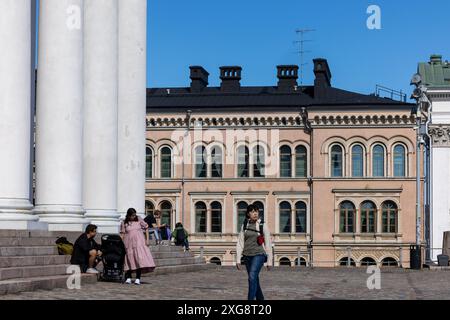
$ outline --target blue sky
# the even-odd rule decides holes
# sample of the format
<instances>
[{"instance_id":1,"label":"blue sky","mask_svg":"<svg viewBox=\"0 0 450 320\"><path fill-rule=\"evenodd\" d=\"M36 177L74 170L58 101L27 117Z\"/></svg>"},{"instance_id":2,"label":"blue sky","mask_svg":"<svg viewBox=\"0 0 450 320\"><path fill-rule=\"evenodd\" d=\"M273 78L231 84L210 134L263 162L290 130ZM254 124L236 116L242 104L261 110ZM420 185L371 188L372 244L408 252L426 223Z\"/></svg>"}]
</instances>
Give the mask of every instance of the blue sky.
<instances>
[{"instance_id":1,"label":"blue sky","mask_svg":"<svg viewBox=\"0 0 450 320\"><path fill-rule=\"evenodd\" d=\"M148 58L147 83L149 87L176 87L189 85L189 65L202 65L210 74L210 86L219 86L219 65L239 65L243 67L241 84L249 86L276 85L276 64L300 64L300 59L293 41L298 40L295 30L299 28L309 28L317 30L306 35L304 39L312 39L306 45L311 52L304 56L309 64L305 66L304 84L313 84L312 59L316 57L327 58L330 65L333 86L362 93L373 93L377 84L411 93L409 82L420 61L427 61L432 53L441 54L450 61L450 0L421 1L417 0L345 0L340 1L324 0L226 0L148 0ZM374 4L381 8L381 30L369 30L366 25L368 6Z\"/></svg>"}]
</instances>

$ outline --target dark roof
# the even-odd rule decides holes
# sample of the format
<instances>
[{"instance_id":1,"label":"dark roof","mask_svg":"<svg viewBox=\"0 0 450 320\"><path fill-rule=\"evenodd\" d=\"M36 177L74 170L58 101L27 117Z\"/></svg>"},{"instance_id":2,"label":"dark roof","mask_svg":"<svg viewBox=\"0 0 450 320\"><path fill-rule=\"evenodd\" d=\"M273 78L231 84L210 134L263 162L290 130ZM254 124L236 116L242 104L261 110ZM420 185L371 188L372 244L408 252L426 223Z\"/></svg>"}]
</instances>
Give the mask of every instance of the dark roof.
<instances>
[{"instance_id":1,"label":"dark roof","mask_svg":"<svg viewBox=\"0 0 450 320\"><path fill-rule=\"evenodd\" d=\"M191 73L191 86L186 88L153 88L147 89L147 112L173 112L190 110L207 111L220 111L233 109L237 111L280 110L287 110L304 106L314 108L373 109L383 109L411 110L415 105L373 95L366 95L334 88L331 84L331 72L326 58L313 59L315 79L313 86L298 86L296 81L298 77L298 66L292 65L283 65L277 66L278 86L244 87L240 85L241 73L242 68L234 66L230 67L221 67L221 87L208 87L208 73L202 67L196 66L190 67Z\"/></svg>"},{"instance_id":2,"label":"dark roof","mask_svg":"<svg viewBox=\"0 0 450 320\"><path fill-rule=\"evenodd\" d=\"M330 87L326 89L326 93L323 97L317 98L314 97L314 86L310 86L298 87L298 91L288 92L279 92L277 87L241 87L238 93L225 93L221 91L220 87L208 87L199 93L191 93L190 88L153 88L147 89L147 107L148 111L178 111L191 109L192 110L199 109L203 110L228 108L232 109L236 108L243 109L261 109L277 107L281 109L298 108L302 106L315 106L319 107L346 106L353 108L364 107L394 107L402 109L411 109L412 104L372 95L366 95Z\"/></svg>"}]
</instances>

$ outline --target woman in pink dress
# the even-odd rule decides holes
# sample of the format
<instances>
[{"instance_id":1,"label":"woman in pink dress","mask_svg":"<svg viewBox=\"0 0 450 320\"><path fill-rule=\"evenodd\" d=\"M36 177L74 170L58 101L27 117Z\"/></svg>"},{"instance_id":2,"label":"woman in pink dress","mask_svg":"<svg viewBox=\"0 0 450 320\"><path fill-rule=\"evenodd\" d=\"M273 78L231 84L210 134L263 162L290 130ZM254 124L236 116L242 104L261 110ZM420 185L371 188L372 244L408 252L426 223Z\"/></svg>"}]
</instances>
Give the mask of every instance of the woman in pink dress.
<instances>
[{"instance_id":1,"label":"woman in pink dress","mask_svg":"<svg viewBox=\"0 0 450 320\"><path fill-rule=\"evenodd\" d=\"M120 232L126 249L126 253L124 269L126 279L125 283L131 284L131 277L132 271L136 271L136 277L135 284L139 285L141 274L152 271L155 267L154 261L149 249L149 235L148 226L143 219L137 216L135 208L129 208L125 219L122 223ZM144 237L143 231L145 229L146 239Z\"/></svg>"}]
</instances>

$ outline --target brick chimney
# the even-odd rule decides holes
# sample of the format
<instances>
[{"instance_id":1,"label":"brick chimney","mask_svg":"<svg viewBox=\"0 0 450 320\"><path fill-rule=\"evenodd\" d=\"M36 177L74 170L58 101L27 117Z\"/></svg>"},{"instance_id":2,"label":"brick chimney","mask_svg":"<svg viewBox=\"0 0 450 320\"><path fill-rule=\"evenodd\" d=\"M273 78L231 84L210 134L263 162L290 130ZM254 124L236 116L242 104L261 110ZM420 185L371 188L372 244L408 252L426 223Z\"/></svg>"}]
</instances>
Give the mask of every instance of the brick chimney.
<instances>
[{"instance_id":1,"label":"brick chimney","mask_svg":"<svg viewBox=\"0 0 450 320\"><path fill-rule=\"evenodd\" d=\"M220 67L220 79L222 80L221 85L221 90L224 92L239 92L240 88L241 73L242 69L240 66L224 66Z\"/></svg>"},{"instance_id":2,"label":"brick chimney","mask_svg":"<svg viewBox=\"0 0 450 320\"><path fill-rule=\"evenodd\" d=\"M314 94L316 98L320 98L326 95L327 88L331 87L331 72L327 60L322 58L313 59L314 65L314 72L315 76L314 85Z\"/></svg>"},{"instance_id":3,"label":"brick chimney","mask_svg":"<svg viewBox=\"0 0 450 320\"><path fill-rule=\"evenodd\" d=\"M290 92L295 90L295 87L297 87L298 71L299 67L296 65L279 65L277 67L278 89L280 91Z\"/></svg>"},{"instance_id":4,"label":"brick chimney","mask_svg":"<svg viewBox=\"0 0 450 320\"><path fill-rule=\"evenodd\" d=\"M209 74L203 67L199 66L190 66L190 75L191 83L190 88L191 92L201 92L208 84L208 78Z\"/></svg>"}]
</instances>

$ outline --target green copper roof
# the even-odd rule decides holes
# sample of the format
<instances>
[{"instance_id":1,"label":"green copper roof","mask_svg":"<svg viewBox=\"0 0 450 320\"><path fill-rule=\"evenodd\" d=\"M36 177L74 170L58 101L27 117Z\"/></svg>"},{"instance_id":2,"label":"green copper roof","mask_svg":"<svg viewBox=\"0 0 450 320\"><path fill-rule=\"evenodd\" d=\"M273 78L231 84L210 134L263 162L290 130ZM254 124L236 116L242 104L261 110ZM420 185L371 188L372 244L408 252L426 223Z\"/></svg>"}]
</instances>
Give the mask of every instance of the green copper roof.
<instances>
[{"instance_id":1,"label":"green copper roof","mask_svg":"<svg viewBox=\"0 0 450 320\"><path fill-rule=\"evenodd\" d=\"M450 63L446 61L443 63L441 55L432 55L429 62L423 63L419 63L418 69L418 73L421 75L423 84L429 87L450 87Z\"/></svg>"}]
</instances>

